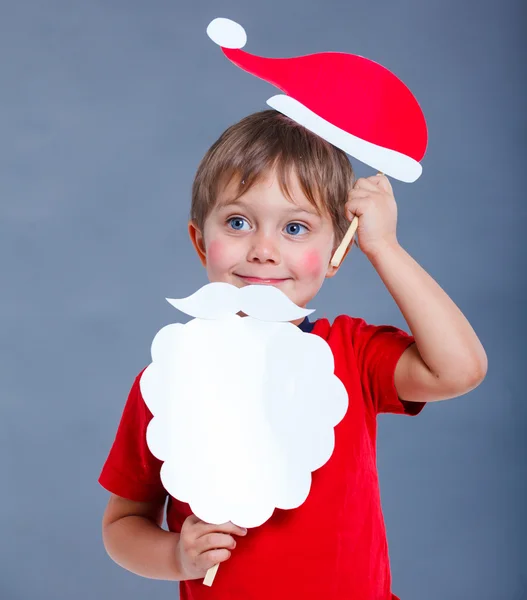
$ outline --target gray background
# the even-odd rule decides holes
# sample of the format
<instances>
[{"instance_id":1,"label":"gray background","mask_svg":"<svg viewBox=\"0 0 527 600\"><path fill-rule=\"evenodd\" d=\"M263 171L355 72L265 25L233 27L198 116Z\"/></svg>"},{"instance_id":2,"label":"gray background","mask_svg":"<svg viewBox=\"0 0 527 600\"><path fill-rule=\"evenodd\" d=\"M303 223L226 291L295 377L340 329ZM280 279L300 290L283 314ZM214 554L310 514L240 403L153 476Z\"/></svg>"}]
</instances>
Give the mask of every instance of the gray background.
<instances>
[{"instance_id":1,"label":"gray background","mask_svg":"<svg viewBox=\"0 0 527 600\"><path fill-rule=\"evenodd\" d=\"M399 209L398 237L403 246L441 285L467 316L487 350L490 367L485 383L465 397L428 406L419 418L380 416L379 469L392 560L394 592L404 600L519 600L527 595L524 547L525 527L525 347L525 269L523 235L527 224L524 185L525 137L524 16L521 2L429 0L342 2L336 0L196 1L4 0L0 2L0 265L1 375L0 454L0 598L7 600L177 597L177 584L142 579L116 566L104 553L99 526L108 495L95 481L109 450L132 379L148 363L151 338L163 325L181 318L163 299L190 294L207 281L185 233L192 179L200 157L226 127L253 111L262 110L276 89L231 65L204 33L210 19L226 15L244 25L248 34L247 51L260 55L289 56L331 50L362 54L390 68L413 90L427 117L430 139L421 179L411 185L393 182ZM346 313L408 329L395 303L367 259L354 248L337 278L327 282L312 305L321 317ZM358 175L373 175L372 170L356 164Z\"/></svg>"}]
</instances>

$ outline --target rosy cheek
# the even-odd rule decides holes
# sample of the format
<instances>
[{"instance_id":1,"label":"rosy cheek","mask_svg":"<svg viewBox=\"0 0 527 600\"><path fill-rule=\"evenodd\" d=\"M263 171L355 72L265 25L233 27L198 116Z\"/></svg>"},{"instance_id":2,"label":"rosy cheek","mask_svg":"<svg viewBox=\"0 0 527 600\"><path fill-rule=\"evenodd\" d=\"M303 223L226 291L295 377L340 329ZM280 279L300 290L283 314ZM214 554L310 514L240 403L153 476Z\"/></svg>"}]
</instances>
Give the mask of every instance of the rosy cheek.
<instances>
[{"instance_id":1,"label":"rosy cheek","mask_svg":"<svg viewBox=\"0 0 527 600\"><path fill-rule=\"evenodd\" d=\"M316 250L310 250L305 253L302 258L302 267L305 272L309 276L314 278L319 276L322 268L322 262L321 258L319 254Z\"/></svg>"},{"instance_id":2,"label":"rosy cheek","mask_svg":"<svg viewBox=\"0 0 527 600\"><path fill-rule=\"evenodd\" d=\"M224 244L220 241L212 240L207 249L208 262L215 264L222 261L222 260L225 255L225 251Z\"/></svg>"}]
</instances>

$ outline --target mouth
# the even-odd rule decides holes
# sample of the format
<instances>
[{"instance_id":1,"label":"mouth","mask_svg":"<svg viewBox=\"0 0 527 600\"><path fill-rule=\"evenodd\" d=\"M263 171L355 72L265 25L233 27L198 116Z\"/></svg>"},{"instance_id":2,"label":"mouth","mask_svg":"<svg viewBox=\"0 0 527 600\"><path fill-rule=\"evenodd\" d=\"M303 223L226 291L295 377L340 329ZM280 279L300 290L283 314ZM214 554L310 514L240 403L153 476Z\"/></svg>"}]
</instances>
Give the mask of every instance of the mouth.
<instances>
[{"instance_id":1,"label":"mouth","mask_svg":"<svg viewBox=\"0 0 527 600\"><path fill-rule=\"evenodd\" d=\"M277 285L286 281L291 278L262 278L258 277L246 276L234 274L239 278L247 283L251 284L272 285Z\"/></svg>"}]
</instances>

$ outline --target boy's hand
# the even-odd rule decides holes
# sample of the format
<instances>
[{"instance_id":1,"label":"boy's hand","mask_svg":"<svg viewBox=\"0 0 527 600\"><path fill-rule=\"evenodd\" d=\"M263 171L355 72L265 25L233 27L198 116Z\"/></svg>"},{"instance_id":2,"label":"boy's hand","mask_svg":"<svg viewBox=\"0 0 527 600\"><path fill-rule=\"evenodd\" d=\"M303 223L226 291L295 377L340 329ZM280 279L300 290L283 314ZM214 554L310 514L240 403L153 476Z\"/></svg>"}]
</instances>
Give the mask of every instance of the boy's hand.
<instances>
[{"instance_id":1,"label":"boy's hand","mask_svg":"<svg viewBox=\"0 0 527 600\"><path fill-rule=\"evenodd\" d=\"M386 176L380 174L371 177L358 179L350 192L349 199L345 206L346 214L351 222L355 215L359 218L357 231L358 243L361 250L368 256L374 255L376 251L385 246L397 244L396 230L397 220L397 207L390 182Z\"/></svg>"},{"instance_id":2,"label":"boy's hand","mask_svg":"<svg viewBox=\"0 0 527 600\"><path fill-rule=\"evenodd\" d=\"M209 568L230 558L231 552L237 545L232 535L245 536L248 531L229 522L221 525L212 525L198 519L195 515L191 515L183 523L177 549L178 555L177 557L182 575L182 579L187 580L204 578Z\"/></svg>"}]
</instances>

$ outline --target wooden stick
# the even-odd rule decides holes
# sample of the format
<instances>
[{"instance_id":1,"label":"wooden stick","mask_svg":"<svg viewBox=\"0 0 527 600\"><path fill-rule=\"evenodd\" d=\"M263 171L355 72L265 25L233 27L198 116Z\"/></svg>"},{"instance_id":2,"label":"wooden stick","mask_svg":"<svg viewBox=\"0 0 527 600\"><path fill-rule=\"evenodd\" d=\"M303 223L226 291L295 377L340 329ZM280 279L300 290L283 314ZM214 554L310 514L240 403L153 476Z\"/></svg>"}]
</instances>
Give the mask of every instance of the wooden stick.
<instances>
[{"instance_id":1,"label":"wooden stick","mask_svg":"<svg viewBox=\"0 0 527 600\"><path fill-rule=\"evenodd\" d=\"M352 221L343 239L338 247L335 252L331 260L331 266L337 267L339 266L346 251L348 247L351 242L356 230L358 226L358 218L359 217L355 216Z\"/></svg>"},{"instance_id":2,"label":"wooden stick","mask_svg":"<svg viewBox=\"0 0 527 600\"><path fill-rule=\"evenodd\" d=\"M358 226L358 218L359 217L355 216L352 221L343 239L338 247L335 252L331 260L331 266L335 267L339 266L346 251L348 247L352 240ZM377 175L383 175L383 172L378 172Z\"/></svg>"},{"instance_id":3,"label":"wooden stick","mask_svg":"<svg viewBox=\"0 0 527 600\"><path fill-rule=\"evenodd\" d=\"M215 576L219 567L219 563L214 566L210 568L207 572L203 582L203 584L208 586L212 586Z\"/></svg>"}]
</instances>

